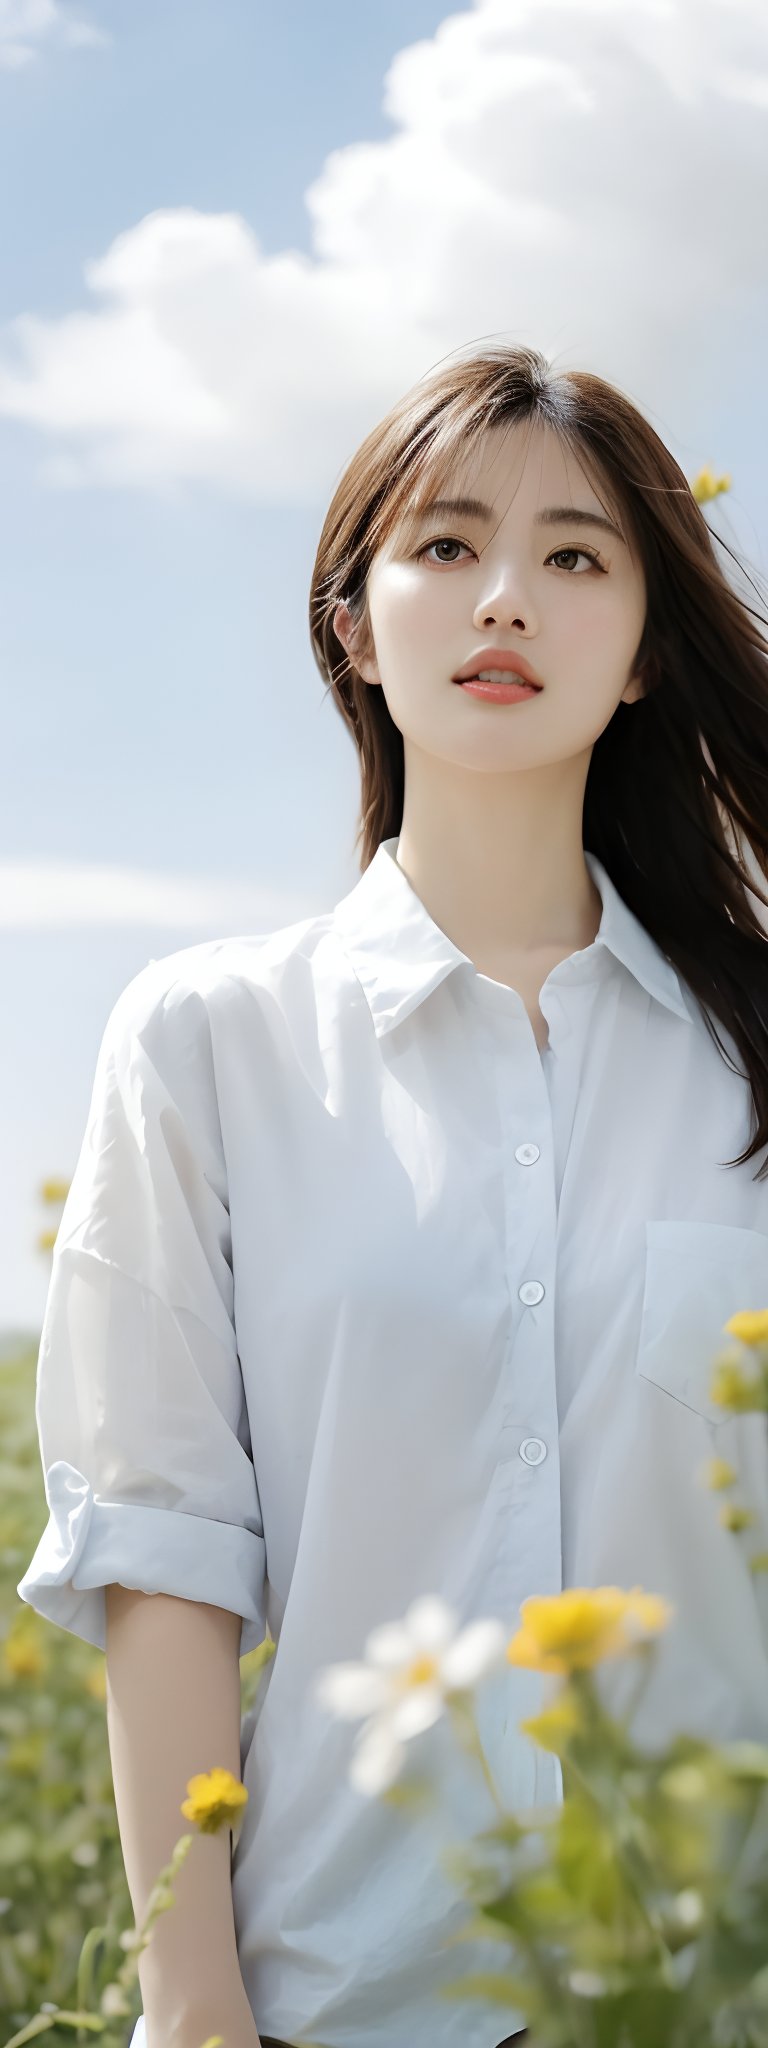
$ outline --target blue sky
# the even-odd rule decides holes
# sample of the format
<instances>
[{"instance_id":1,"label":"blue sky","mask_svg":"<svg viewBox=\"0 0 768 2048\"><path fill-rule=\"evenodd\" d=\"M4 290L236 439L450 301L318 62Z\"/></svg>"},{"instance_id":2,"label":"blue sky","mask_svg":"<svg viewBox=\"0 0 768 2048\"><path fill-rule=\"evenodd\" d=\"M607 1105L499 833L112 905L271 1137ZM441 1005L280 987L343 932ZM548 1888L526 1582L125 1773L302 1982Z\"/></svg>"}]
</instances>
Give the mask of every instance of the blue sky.
<instances>
[{"instance_id":1,"label":"blue sky","mask_svg":"<svg viewBox=\"0 0 768 2048\"><path fill-rule=\"evenodd\" d=\"M147 959L225 932L268 929L329 905L356 880L357 757L312 662L306 619L309 576L328 499L355 447L397 396L447 352L485 335L533 343L563 366L590 367L628 391L692 477L706 462L734 479L710 520L758 575L766 575L765 418L766 257L761 217L766 162L768 31L762 0L681 0L661 22L651 5L489 0L454 12L422 0L363 10L353 0L264 8L232 0L70 5L65 0L0 0L0 647L6 716L0 763L2 1174L0 1178L0 1326L39 1328L49 1269L33 1242L48 1221L36 1194L46 1176L70 1176L82 1138L99 1039L118 992Z\"/></svg>"}]
</instances>

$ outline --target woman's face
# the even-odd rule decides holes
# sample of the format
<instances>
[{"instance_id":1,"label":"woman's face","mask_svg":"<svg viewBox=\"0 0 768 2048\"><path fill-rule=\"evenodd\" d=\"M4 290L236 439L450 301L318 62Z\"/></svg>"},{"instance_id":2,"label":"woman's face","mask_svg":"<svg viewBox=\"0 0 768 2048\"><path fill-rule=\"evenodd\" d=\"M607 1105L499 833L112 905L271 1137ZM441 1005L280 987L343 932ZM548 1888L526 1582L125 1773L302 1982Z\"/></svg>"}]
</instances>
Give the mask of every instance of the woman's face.
<instances>
[{"instance_id":1,"label":"woman's face","mask_svg":"<svg viewBox=\"0 0 768 2048\"><path fill-rule=\"evenodd\" d=\"M443 510L401 523L372 561L368 579L368 606L373 645L358 638L359 657L355 657L350 616L343 604L336 609L335 630L364 680L383 689L388 708L406 743L449 764L496 774L550 764L589 752L621 701L633 702L643 691L632 672L646 617L646 587L640 559L621 535L576 520L567 509L544 521L550 509L572 507L603 520L604 509L573 455L561 447L553 431L538 423L491 428L446 494L468 493L490 507L490 517ZM485 646L522 653L544 686L538 694L511 705L484 701L460 689L451 678Z\"/></svg>"}]
</instances>

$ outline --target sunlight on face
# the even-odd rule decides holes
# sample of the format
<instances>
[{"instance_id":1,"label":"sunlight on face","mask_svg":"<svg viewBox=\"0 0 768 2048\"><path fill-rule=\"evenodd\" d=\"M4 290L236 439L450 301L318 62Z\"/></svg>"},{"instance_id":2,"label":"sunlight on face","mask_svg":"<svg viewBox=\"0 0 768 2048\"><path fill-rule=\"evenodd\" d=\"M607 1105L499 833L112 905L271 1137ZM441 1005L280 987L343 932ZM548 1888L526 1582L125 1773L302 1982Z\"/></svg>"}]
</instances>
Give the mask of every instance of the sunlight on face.
<instances>
[{"instance_id":1,"label":"sunlight on face","mask_svg":"<svg viewBox=\"0 0 768 2048\"><path fill-rule=\"evenodd\" d=\"M375 655L356 664L367 683L382 686L390 714L406 742L447 762L495 772L562 761L589 751L623 697L632 702L642 691L631 676L646 617L646 582L632 539L565 515L548 524L536 522L552 508L572 507L605 520L607 511L572 453L561 446L553 430L536 423L492 428L439 495L472 495L493 509L491 518L442 511L404 521L373 559L368 580L368 605ZM540 694L512 705L486 702L456 687L451 677L485 646L521 652L544 684Z\"/></svg>"}]
</instances>

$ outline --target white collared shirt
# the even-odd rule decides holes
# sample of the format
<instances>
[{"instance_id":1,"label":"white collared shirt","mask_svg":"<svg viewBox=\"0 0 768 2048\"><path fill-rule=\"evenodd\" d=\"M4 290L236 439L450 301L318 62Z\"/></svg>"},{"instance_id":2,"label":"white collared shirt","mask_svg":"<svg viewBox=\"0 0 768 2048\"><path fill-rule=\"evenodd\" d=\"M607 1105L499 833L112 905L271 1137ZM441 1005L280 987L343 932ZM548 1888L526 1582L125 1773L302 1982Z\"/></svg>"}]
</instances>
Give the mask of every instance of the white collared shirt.
<instances>
[{"instance_id":1,"label":"white collared shirt","mask_svg":"<svg viewBox=\"0 0 768 2048\"><path fill-rule=\"evenodd\" d=\"M638 1740L659 1748L681 1729L710 1738L768 1740L768 1580L749 1574L747 1556L768 1546L768 1440L762 1415L729 1416L708 1398L712 1366L733 1311L768 1307L768 1183L753 1178L763 1158L726 1168L751 1139L749 1085L725 1066L693 996L590 853L585 856L603 903L597 938L550 971L539 996L551 1041L541 1054L520 994L482 974L434 922L399 866L391 837L337 908L268 934L203 943L147 964L117 999L101 1043L86 1133L58 1232L39 1355L36 1415L51 1518L18 1591L43 1617L104 1649L106 1583L213 1603L242 1615L241 1656L270 1634L278 1646L242 1732L242 1774L250 1796L233 1860L233 1898L242 1977L260 2031L358 2048L490 2048L524 2016L483 2001L440 2001L439 1986L500 1960L496 1943L446 1943L471 1910L439 1859L496 1817L477 1765L459 1752L446 1719L412 1744L413 1768L434 1771L442 1803L430 1817L357 1793L346 1776L359 1728L314 1705L312 1679L325 1664L362 1659L367 1635L425 1593L445 1597L461 1624L493 1614L514 1634L526 1596L606 1584L664 1595L676 1609L633 1726ZM518 1730L552 1692L540 1673L508 1668L477 1690L479 1726L498 1789L512 1810L551 1805L563 1796L559 1763ZM746 1535L725 1531L701 1469L718 1453L733 1462L758 1522ZM616 1660L599 1671L607 1704L619 1712L635 1668Z\"/></svg>"}]
</instances>

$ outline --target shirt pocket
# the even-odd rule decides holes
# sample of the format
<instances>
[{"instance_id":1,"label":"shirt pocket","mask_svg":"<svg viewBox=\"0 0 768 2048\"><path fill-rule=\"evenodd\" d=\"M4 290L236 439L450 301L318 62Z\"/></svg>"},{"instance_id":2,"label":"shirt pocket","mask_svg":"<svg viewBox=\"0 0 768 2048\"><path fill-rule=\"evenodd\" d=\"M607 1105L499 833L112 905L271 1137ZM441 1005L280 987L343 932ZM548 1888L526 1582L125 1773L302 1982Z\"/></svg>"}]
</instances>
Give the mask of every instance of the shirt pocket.
<instances>
[{"instance_id":1,"label":"shirt pocket","mask_svg":"<svg viewBox=\"0 0 768 2048\"><path fill-rule=\"evenodd\" d=\"M716 1426L732 1419L731 1412L710 1400L710 1388L717 1355L738 1342L723 1327L737 1310L768 1310L768 1234L736 1226L700 1222L647 1220L645 1282L635 1374L652 1382L672 1398Z\"/></svg>"}]
</instances>

